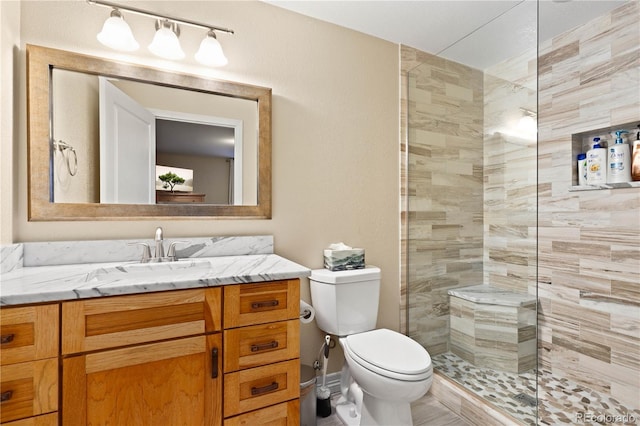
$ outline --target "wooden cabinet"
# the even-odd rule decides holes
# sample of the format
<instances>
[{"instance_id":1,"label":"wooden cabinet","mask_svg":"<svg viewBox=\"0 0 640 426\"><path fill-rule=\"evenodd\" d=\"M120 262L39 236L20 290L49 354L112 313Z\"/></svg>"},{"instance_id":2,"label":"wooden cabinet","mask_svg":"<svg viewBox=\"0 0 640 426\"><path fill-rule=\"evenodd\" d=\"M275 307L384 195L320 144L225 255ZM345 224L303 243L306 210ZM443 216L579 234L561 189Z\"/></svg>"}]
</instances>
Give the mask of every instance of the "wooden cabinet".
<instances>
[{"instance_id":1,"label":"wooden cabinet","mask_svg":"<svg viewBox=\"0 0 640 426\"><path fill-rule=\"evenodd\" d=\"M58 399L58 361L59 305L42 305L33 307L3 308L0 312L0 346L1 350L0 361L0 378L1 382L0 397L0 422L15 425L49 425L52 419L57 419Z\"/></svg>"},{"instance_id":2,"label":"wooden cabinet","mask_svg":"<svg viewBox=\"0 0 640 426\"><path fill-rule=\"evenodd\" d=\"M2 396L0 419L4 426L36 426L104 424L124 425L129 424L151 425L168 424L240 426L262 424L299 425L299 279L278 281L78 300L30 307L4 308L0 310L2 338L1 366Z\"/></svg>"},{"instance_id":3,"label":"wooden cabinet","mask_svg":"<svg viewBox=\"0 0 640 426\"><path fill-rule=\"evenodd\" d=\"M218 425L222 424L222 358L221 287L92 299L62 303L62 423L66 425L109 424L165 424Z\"/></svg>"},{"instance_id":4,"label":"wooden cabinet","mask_svg":"<svg viewBox=\"0 0 640 426\"><path fill-rule=\"evenodd\" d=\"M274 423L295 425L299 423L299 297L299 280L284 280L267 283L224 286L225 309L224 314L224 408L225 426Z\"/></svg>"},{"instance_id":5,"label":"wooden cabinet","mask_svg":"<svg viewBox=\"0 0 640 426\"><path fill-rule=\"evenodd\" d=\"M185 192L181 192L175 191L176 192L164 191L156 190L156 203L204 203L206 194L200 193Z\"/></svg>"}]
</instances>

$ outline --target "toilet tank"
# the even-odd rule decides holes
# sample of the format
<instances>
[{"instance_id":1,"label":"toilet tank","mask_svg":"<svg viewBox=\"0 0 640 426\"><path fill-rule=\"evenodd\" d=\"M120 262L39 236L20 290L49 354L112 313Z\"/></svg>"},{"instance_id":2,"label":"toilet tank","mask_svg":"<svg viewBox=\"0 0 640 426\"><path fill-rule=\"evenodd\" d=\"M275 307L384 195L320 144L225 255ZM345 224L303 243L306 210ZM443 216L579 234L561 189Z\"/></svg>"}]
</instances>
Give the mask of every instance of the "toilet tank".
<instances>
[{"instance_id":1,"label":"toilet tank","mask_svg":"<svg viewBox=\"0 0 640 426\"><path fill-rule=\"evenodd\" d=\"M345 271L332 271L325 269L313 270L310 277L310 285L312 304L316 312L316 320L320 329L327 333L342 336L358 333L375 329L377 320L380 286L380 269L372 265L365 268Z\"/></svg>"}]
</instances>

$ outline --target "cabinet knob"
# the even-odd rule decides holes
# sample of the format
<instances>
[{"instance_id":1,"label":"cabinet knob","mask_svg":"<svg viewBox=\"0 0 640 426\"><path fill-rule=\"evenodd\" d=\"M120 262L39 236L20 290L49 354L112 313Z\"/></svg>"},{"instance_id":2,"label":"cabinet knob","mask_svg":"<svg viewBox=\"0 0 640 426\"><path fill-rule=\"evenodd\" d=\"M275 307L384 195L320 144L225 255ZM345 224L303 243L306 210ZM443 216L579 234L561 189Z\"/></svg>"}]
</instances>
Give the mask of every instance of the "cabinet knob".
<instances>
[{"instance_id":1,"label":"cabinet knob","mask_svg":"<svg viewBox=\"0 0 640 426\"><path fill-rule=\"evenodd\" d=\"M252 344L250 348L252 353L253 352L258 352L264 350L273 349L278 348L279 345L277 341L272 341L268 343L256 344Z\"/></svg>"},{"instance_id":2,"label":"cabinet knob","mask_svg":"<svg viewBox=\"0 0 640 426\"><path fill-rule=\"evenodd\" d=\"M218 348L213 348L211 351L212 370L211 374L211 378L214 379L218 377L218 362L219 364Z\"/></svg>"},{"instance_id":3,"label":"cabinet knob","mask_svg":"<svg viewBox=\"0 0 640 426\"><path fill-rule=\"evenodd\" d=\"M0 402L4 402L8 401L12 398L13 394L13 390L10 390L0 393Z\"/></svg>"},{"instance_id":4,"label":"cabinet knob","mask_svg":"<svg viewBox=\"0 0 640 426\"><path fill-rule=\"evenodd\" d=\"M251 396L255 396L275 391L279 388L279 384L276 382L272 382L271 384L263 387L252 387L251 390Z\"/></svg>"},{"instance_id":5,"label":"cabinet knob","mask_svg":"<svg viewBox=\"0 0 640 426\"><path fill-rule=\"evenodd\" d=\"M262 301L254 302L251 304L251 308L254 309L267 308L271 307L275 307L279 305L279 301L277 300L270 300L266 301Z\"/></svg>"},{"instance_id":6,"label":"cabinet knob","mask_svg":"<svg viewBox=\"0 0 640 426\"><path fill-rule=\"evenodd\" d=\"M9 334L5 334L0 336L0 344L6 344L10 343L14 340L15 336L14 332Z\"/></svg>"}]
</instances>

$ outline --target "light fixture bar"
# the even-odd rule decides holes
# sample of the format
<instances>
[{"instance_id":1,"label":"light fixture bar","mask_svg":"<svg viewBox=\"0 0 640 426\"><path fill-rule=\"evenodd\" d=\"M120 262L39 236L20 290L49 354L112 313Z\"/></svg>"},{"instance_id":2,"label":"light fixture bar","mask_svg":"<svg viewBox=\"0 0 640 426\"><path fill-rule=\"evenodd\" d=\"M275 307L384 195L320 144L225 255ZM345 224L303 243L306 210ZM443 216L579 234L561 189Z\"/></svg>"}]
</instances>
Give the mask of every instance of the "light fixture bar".
<instances>
[{"instance_id":1,"label":"light fixture bar","mask_svg":"<svg viewBox=\"0 0 640 426\"><path fill-rule=\"evenodd\" d=\"M133 7L102 0L85 0L90 4L116 9L123 10L133 13L159 19L167 20L178 23L195 27L211 30L234 34L233 30L221 27L214 26L203 23L165 15L161 15L156 13Z\"/></svg>"}]
</instances>

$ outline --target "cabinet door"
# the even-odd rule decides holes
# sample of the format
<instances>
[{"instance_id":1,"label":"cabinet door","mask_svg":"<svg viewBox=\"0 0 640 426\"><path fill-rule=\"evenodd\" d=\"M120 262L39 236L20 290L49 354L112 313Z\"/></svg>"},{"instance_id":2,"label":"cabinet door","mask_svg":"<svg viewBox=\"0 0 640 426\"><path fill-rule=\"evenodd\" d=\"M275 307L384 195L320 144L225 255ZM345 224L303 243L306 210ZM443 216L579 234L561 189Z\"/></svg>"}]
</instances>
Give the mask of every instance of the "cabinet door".
<instances>
[{"instance_id":1,"label":"cabinet door","mask_svg":"<svg viewBox=\"0 0 640 426\"><path fill-rule=\"evenodd\" d=\"M62 306L62 354L70 354L183 337L221 330L221 288L216 288L170 291L157 293L110 297L64 302Z\"/></svg>"},{"instance_id":2,"label":"cabinet door","mask_svg":"<svg viewBox=\"0 0 640 426\"><path fill-rule=\"evenodd\" d=\"M222 417L221 406L222 401L221 334L212 334L106 351L65 358L62 369L62 425L108 424L117 425L220 425Z\"/></svg>"},{"instance_id":3,"label":"cabinet door","mask_svg":"<svg viewBox=\"0 0 640 426\"><path fill-rule=\"evenodd\" d=\"M0 360L2 365L30 361L58 356L59 316L59 306L55 304L29 307L11 308L0 308L0 346L2 353Z\"/></svg>"}]
</instances>

